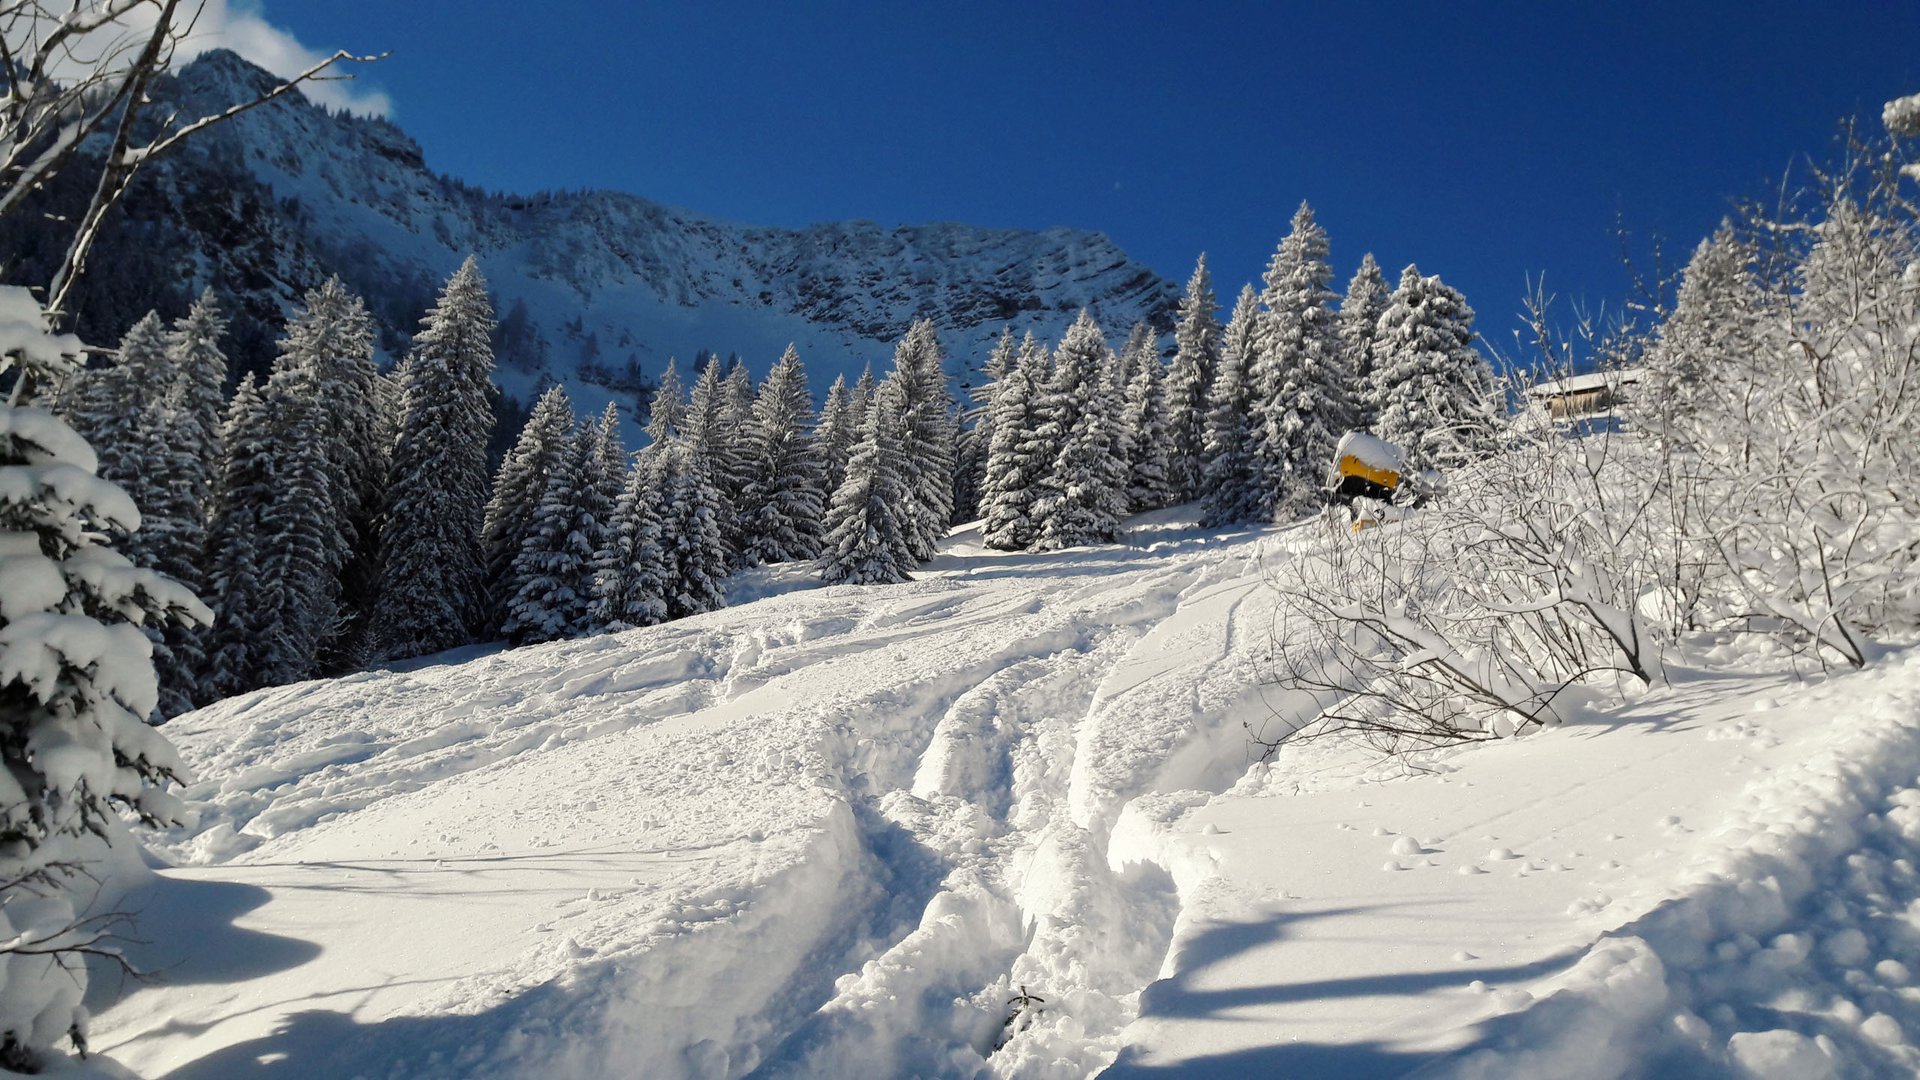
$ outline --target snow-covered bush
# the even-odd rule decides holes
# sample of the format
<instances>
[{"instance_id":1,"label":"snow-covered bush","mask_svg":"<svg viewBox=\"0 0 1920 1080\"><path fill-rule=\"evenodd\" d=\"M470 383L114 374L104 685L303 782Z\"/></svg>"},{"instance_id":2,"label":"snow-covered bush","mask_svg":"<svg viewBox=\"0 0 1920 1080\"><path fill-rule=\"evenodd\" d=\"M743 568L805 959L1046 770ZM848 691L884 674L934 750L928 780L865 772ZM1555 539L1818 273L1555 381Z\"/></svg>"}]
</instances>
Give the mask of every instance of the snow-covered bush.
<instances>
[{"instance_id":1,"label":"snow-covered bush","mask_svg":"<svg viewBox=\"0 0 1920 1080\"><path fill-rule=\"evenodd\" d=\"M1920 628L1920 502L1912 493L1920 459L1920 230L1896 174L1884 167L1902 155L1858 146L1848 162L1815 178L1806 201L1768 212L1750 210L1701 244L1686 267L1673 307L1647 346L1649 385L1629 415L1660 444L1664 502L1674 508L1670 544L1679 565L1710 568L1703 581L1673 580L1700 627L1773 632L1831 662L1865 664L1874 637Z\"/></svg>"},{"instance_id":2,"label":"snow-covered bush","mask_svg":"<svg viewBox=\"0 0 1920 1080\"><path fill-rule=\"evenodd\" d=\"M1564 719L1569 688L1649 681L1659 672L1660 640L1638 610L1640 598L1654 586L1645 503L1651 486L1631 482L1635 467L1624 442L1569 440L1549 430L1514 436L1505 448L1451 477L1446 498L1353 533L1338 519L1333 537L1273 572L1280 596L1275 659L1279 685L1312 705L1273 742L1334 731L1358 732L1387 752L1496 737Z\"/></svg>"}]
</instances>

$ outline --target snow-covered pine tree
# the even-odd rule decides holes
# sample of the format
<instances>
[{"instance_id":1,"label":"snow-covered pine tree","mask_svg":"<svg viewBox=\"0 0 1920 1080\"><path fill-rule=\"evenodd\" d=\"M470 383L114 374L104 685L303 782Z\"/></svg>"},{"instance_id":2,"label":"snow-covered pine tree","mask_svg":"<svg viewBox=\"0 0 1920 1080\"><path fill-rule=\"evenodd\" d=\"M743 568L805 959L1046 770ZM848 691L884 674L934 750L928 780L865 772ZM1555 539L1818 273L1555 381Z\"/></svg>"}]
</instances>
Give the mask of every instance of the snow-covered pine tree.
<instances>
[{"instance_id":1,"label":"snow-covered pine tree","mask_svg":"<svg viewBox=\"0 0 1920 1080\"><path fill-rule=\"evenodd\" d=\"M209 537L211 598L218 613L199 694L200 700L213 700L259 686L271 635L268 581L263 575L264 513L278 492L273 470L278 454L271 442L265 394L252 378L243 376L231 401L221 433L223 450Z\"/></svg>"},{"instance_id":2,"label":"snow-covered pine tree","mask_svg":"<svg viewBox=\"0 0 1920 1080\"><path fill-rule=\"evenodd\" d=\"M669 449L668 443L657 442L640 452L627 470L614 515L613 526L595 560L595 619L604 630L612 632L656 624L668 618L662 533L663 509L659 478L660 460Z\"/></svg>"},{"instance_id":3,"label":"snow-covered pine tree","mask_svg":"<svg viewBox=\"0 0 1920 1080\"><path fill-rule=\"evenodd\" d=\"M192 590L202 585L201 568L205 543L204 505L197 498L204 490L205 468L175 403L180 374L158 315L150 312L128 330L112 367L89 371L74 382L65 403L76 411L76 431L106 450L99 454L99 477L114 483L132 499L141 512L141 529L124 540L120 552L137 565L154 570ZM160 717L170 717L191 709L204 650L198 630L190 624L147 627L153 647L153 663L160 680Z\"/></svg>"},{"instance_id":4,"label":"snow-covered pine tree","mask_svg":"<svg viewBox=\"0 0 1920 1080\"><path fill-rule=\"evenodd\" d=\"M1176 498L1193 499L1200 494L1205 448L1209 393L1220 356L1221 329L1217 316L1218 306L1204 254L1199 257L1180 306L1175 331L1176 351L1164 385L1169 484Z\"/></svg>"},{"instance_id":5,"label":"snow-covered pine tree","mask_svg":"<svg viewBox=\"0 0 1920 1080\"><path fill-rule=\"evenodd\" d=\"M1123 389L1130 385L1144 358L1151 356L1155 361L1159 360L1157 335L1145 321L1138 321L1130 328L1128 336L1122 347L1115 356L1115 385Z\"/></svg>"},{"instance_id":6,"label":"snow-covered pine tree","mask_svg":"<svg viewBox=\"0 0 1920 1080\"><path fill-rule=\"evenodd\" d=\"M677 359L670 356L658 386L650 400L648 423L645 430L652 443L660 443L677 436L683 426L687 411L686 395L677 367Z\"/></svg>"},{"instance_id":7,"label":"snow-covered pine tree","mask_svg":"<svg viewBox=\"0 0 1920 1080\"><path fill-rule=\"evenodd\" d=\"M514 562L531 529L532 520L546 489L549 475L565 453L574 422L572 408L563 387L554 384L539 398L516 442L504 458L495 477L482 528L481 542L486 578L489 617L485 633L499 633L508 615L508 605L524 583L512 577Z\"/></svg>"},{"instance_id":8,"label":"snow-covered pine tree","mask_svg":"<svg viewBox=\"0 0 1920 1080\"><path fill-rule=\"evenodd\" d=\"M579 490L581 528L594 550L593 569L581 590L594 596L594 581L603 556L616 542L618 503L627 485L629 465L620 430L621 420L617 404L609 402L593 427ZM571 631L576 634L588 634L600 628L597 615L590 610Z\"/></svg>"},{"instance_id":9,"label":"snow-covered pine tree","mask_svg":"<svg viewBox=\"0 0 1920 1080\"><path fill-rule=\"evenodd\" d=\"M274 373L291 364L306 370L299 384L321 413L313 426L319 440L312 449L322 454L325 489L347 541L344 560L337 566L330 623L321 636L322 652L301 678L324 672L341 672L363 666L369 655L371 618L379 577L379 524L391 448L382 441L379 372L374 363L374 324L364 304L335 276L305 295L306 309L289 322Z\"/></svg>"},{"instance_id":10,"label":"snow-covered pine tree","mask_svg":"<svg viewBox=\"0 0 1920 1080\"><path fill-rule=\"evenodd\" d=\"M391 467L391 456L399 437L406 408L406 386L411 358L406 357L375 379L376 443Z\"/></svg>"},{"instance_id":11,"label":"snow-covered pine tree","mask_svg":"<svg viewBox=\"0 0 1920 1080\"><path fill-rule=\"evenodd\" d=\"M1163 366L1158 356L1150 352L1136 360L1134 374L1126 389L1123 426L1130 436L1129 505L1134 512L1161 509L1175 500L1169 474L1170 449L1167 435L1163 386Z\"/></svg>"},{"instance_id":12,"label":"snow-covered pine tree","mask_svg":"<svg viewBox=\"0 0 1920 1080\"><path fill-rule=\"evenodd\" d=\"M493 420L488 397L492 367L493 312L484 280L472 255L450 277L416 338L403 389L404 410L393 452L381 543L382 576L374 628L376 651L387 658L423 655L470 643L483 631L487 610L485 554L481 540L488 495L486 448Z\"/></svg>"},{"instance_id":13,"label":"snow-covered pine tree","mask_svg":"<svg viewBox=\"0 0 1920 1080\"><path fill-rule=\"evenodd\" d=\"M804 369L795 348L790 344L769 374L754 403L750 445L752 476L745 498L743 529L748 545L747 560L755 564L813 559L819 552L824 518L824 498L821 465L810 426L811 400Z\"/></svg>"},{"instance_id":14,"label":"snow-covered pine tree","mask_svg":"<svg viewBox=\"0 0 1920 1080\"><path fill-rule=\"evenodd\" d=\"M1719 425L1749 426L1753 420L1738 408L1720 409L1711 406L1712 380L1726 381L1727 373L1753 365L1765 351L1753 333L1768 305L1765 291L1753 269L1754 251L1741 240L1730 221L1726 221L1695 249L1683 273L1673 308L1648 352L1642 390L1636 395L1641 421L1656 431L1685 440L1709 435ZM1704 405L1709 416L1698 417Z\"/></svg>"},{"instance_id":15,"label":"snow-covered pine tree","mask_svg":"<svg viewBox=\"0 0 1920 1080\"><path fill-rule=\"evenodd\" d=\"M828 497L844 481L846 466L859 434L859 425L853 393L842 376L837 376L826 397L815 432L815 441L821 463L823 482L821 490Z\"/></svg>"},{"instance_id":16,"label":"snow-covered pine tree","mask_svg":"<svg viewBox=\"0 0 1920 1080\"><path fill-rule=\"evenodd\" d=\"M269 636L257 673L258 685L279 685L317 676L322 646L344 617L341 600L341 574L353 552L352 534L340 515L336 497L339 475L331 470L327 452L330 438L327 412L319 398L314 369L294 359L277 365L266 386L265 425L275 487L260 514L259 575L266 585L263 599Z\"/></svg>"},{"instance_id":17,"label":"snow-covered pine tree","mask_svg":"<svg viewBox=\"0 0 1920 1080\"><path fill-rule=\"evenodd\" d=\"M727 393L721 359L711 355L691 388L680 439L705 469L718 501L715 511L715 523L722 531L723 540L729 544L730 561L735 530L733 525L738 513L736 504L727 494L726 478L734 475L741 468L735 459L736 441L728 427Z\"/></svg>"},{"instance_id":18,"label":"snow-covered pine tree","mask_svg":"<svg viewBox=\"0 0 1920 1080\"><path fill-rule=\"evenodd\" d=\"M229 364L220 343L228 325L210 288L191 307L187 315L173 324L166 346L176 379L168 397L178 423L176 441L184 453L188 469L182 480L203 518L211 513L213 491L223 454L220 436L228 407L224 390Z\"/></svg>"},{"instance_id":19,"label":"snow-covered pine tree","mask_svg":"<svg viewBox=\"0 0 1920 1080\"><path fill-rule=\"evenodd\" d=\"M222 431L226 403L222 394L229 364L219 344L227 326L212 292L207 289L191 307L187 316L175 322L166 341L174 380L165 399L165 413L170 429L166 442L178 485L166 500L175 505L165 552L156 553L155 566L203 596L212 598L209 535L215 489L223 457ZM176 715L205 700L200 696L210 635L206 629L175 624L162 630L155 660L161 675L161 715ZM163 653L169 662L160 667L158 657Z\"/></svg>"},{"instance_id":20,"label":"snow-covered pine tree","mask_svg":"<svg viewBox=\"0 0 1920 1080\"><path fill-rule=\"evenodd\" d=\"M1248 372L1256 354L1260 316L1257 297L1250 284L1242 288L1224 333L1219 364L1210 388L1203 465L1204 525L1209 526L1267 521L1273 516L1264 474L1255 455L1254 428L1257 423Z\"/></svg>"},{"instance_id":21,"label":"snow-covered pine tree","mask_svg":"<svg viewBox=\"0 0 1920 1080\"><path fill-rule=\"evenodd\" d=\"M906 449L910 439L905 390L900 381L891 377L879 386L865 431L848 467L846 482L834 493L827 523L827 536L820 564L822 579L830 583L874 584L907 581L917 560L912 552L909 525L900 512L911 502L909 464Z\"/></svg>"},{"instance_id":22,"label":"snow-covered pine tree","mask_svg":"<svg viewBox=\"0 0 1920 1080\"><path fill-rule=\"evenodd\" d=\"M1052 377L1039 399L1037 437L1057 447L1033 510L1038 527L1037 546L1049 550L1116 539L1125 509L1127 466L1114 447L1121 407L1112 387L1113 356L1097 324L1084 308L1056 348Z\"/></svg>"},{"instance_id":23,"label":"snow-covered pine tree","mask_svg":"<svg viewBox=\"0 0 1920 1080\"><path fill-rule=\"evenodd\" d=\"M36 1051L69 1034L84 1049L86 977L79 957L99 940L96 925L61 891L67 880L90 872L120 814L127 811L151 825L179 824L181 806L165 787L185 778L185 767L165 737L144 722L159 700L148 640L141 628L178 620L205 625L212 615L185 587L132 563L105 545L105 537L137 529L140 514L126 494L96 474L96 455L75 431L51 412L10 402L0 408L0 514L9 524L0 555L0 687L0 757L8 793L0 805L0 882L6 883L5 925L11 943L0 955L5 1032L0 1061L7 1069L30 1069ZM72 335L54 335L38 300L24 287L0 287L0 372L11 372L21 392L69 373L82 346Z\"/></svg>"},{"instance_id":24,"label":"snow-covered pine tree","mask_svg":"<svg viewBox=\"0 0 1920 1080\"><path fill-rule=\"evenodd\" d=\"M1491 447L1499 408L1491 367L1471 345L1473 313L1460 294L1435 276L1425 277L1410 263L1380 320L1376 343L1375 387L1380 407L1375 433L1404 450L1411 466L1449 468L1484 454Z\"/></svg>"},{"instance_id":25,"label":"snow-covered pine tree","mask_svg":"<svg viewBox=\"0 0 1920 1080\"><path fill-rule=\"evenodd\" d=\"M1370 251L1363 258L1359 268L1351 279L1339 309L1337 324L1342 366L1351 382L1350 398L1353 404L1352 427L1372 430L1377 410L1377 402L1373 387L1373 373L1376 363L1375 337L1380 317L1388 305L1391 291L1373 255Z\"/></svg>"},{"instance_id":26,"label":"snow-covered pine tree","mask_svg":"<svg viewBox=\"0 0 1920 1080\"><path fill-rule=\"evenodd\" d=\"M969 391L970 407L964 412L957 448L954 516L956 524L980 517L987 459L992 439L992 401L996 389L1017 364L1019 345L1009 324L997 340L984 366L981 379Z\"/></svg>"},{"instance_id":27,"label":"snow-covered pine tree","mask_svg":"<svg viewBox=\"0 0 1920 1080\"><path fill-rule=\"evenodd\" d=\"M1275 513L1300 512L1315 502L1338 438L1352 426L1351 380L1341 359L1326 231L1318 225L1309 206L1303 201L1267 270L1261 298L1264 310L1263 328L1250 378L1260 421L1254 432L1256 450Z\"/></svg>"},{"instance_id":28,"label":"snow-covered pine tree","mask_svg":"<svg viewBox=\"0 0 1920 1080\"><path fill-rule=\"evenodd\" d=\"M754 381L746 364L736 358L722 383L723 399L720 430L728 451L710 464L712 478L732 512L721 519L720 523L736 568L753 565L753 552L749 549L747 496L753 475L753 408L756 392Z\"/></svg>"},{"instance_id":29,"label":"snow-covered pine tree","mask_svg":"<svg viewBox=\"0 0 1920 1080\"><path fill-rule=\"evenodd\" d=\"M854 403L855 443L857 444L869 421L871 411L877 399L877 390L878 384L872 370L872 365L870 361L863 366L862 374L856 381L853 391Z\"/></svg>"},{"instance_id":30,"label":"snow-covered pine tree","mask_svg":"<svg viewBox=\"0 0 1920 1080\"><path fill-rule=\"evenodd\" d=\"M915 322L895 349L893 370L887 378L899 384L906 429L904 478L911 501L902 508L901 518L913 557L921 562L931 558L952 521L955 430L952 398L947 386L943 355L931 318Z\"/></svg>"},{"instance_id":31,"label":"snow-covered pine tree","mask_svg":"<svg viewBox=\"0 0 1920 1080\"><path fill-rule=\"evenodd\" d=\"M657 481L661 509L661 575L669 618L679 618L725 607L724 586L731 560L719 518L725 503L710 478L707 464L684 443L670 442L658 448Z\"/></svg>"},{"instance_id":32,"label":"snow-covered pine tree","mask_svg":"<svg viewBox=\"0 0 1920 1080\"><path fill-rule=\"evenodd\" d=\"M1038 399L1051 378L1049 351L1027 332L1012 370L1003 378L995 392L992 432L982 496L983 542L999 550L1024 550L1037 542L1039 533L1032 511L1057 450L1038 435Z\"/></svg>"},{"instance_id":33,"label":"snow-covered pine tree","mask_svg":"<svg viewBox=\"0 0 1920 1080\"><path fill-rule=\"evenodd\" d=\"M167 355L165 329L156 312L148 312L125 333L111 365L79 371L67 378L57 398L57 407L67 423L84 439L96 447L102 477L114 479L139 471L144 458L151 450L150 441L137 430L151 419L146 406L163 398L173 383L174 368ZM130 492L138 506L139 492Z\"/></svg>"},{"instance_id":34,"label":"snow-covered pine tree","mask_svg":"<svg viewBox=\"0 0 1920 1080\"><path fill-rule=\"evenodd\" d=\"M584 521L583 506L595 480L591 472L597 426L583 423L573 426L561 455L549 471L544 489L508 578L518 586L508 605L508 615L502 631L516 645L549 641L568 636L589 625L592 615L595 548Z\"/></svg>"}]
</instances>

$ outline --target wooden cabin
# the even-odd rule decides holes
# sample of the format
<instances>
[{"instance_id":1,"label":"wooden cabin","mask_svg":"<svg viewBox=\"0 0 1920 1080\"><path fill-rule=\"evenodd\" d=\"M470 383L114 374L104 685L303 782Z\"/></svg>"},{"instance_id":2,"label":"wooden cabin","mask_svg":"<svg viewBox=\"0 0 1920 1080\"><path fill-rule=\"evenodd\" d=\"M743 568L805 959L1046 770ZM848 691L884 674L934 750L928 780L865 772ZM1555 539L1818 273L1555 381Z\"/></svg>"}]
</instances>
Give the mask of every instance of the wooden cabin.
<instances>
[{"instance_id":1,"label":"wooden cabin","mask_svg":"<svg viewBox=\"0 0 1920 1080\"><path fill-rule=\"evenodd\" d=\"M1581 374L1539 383L1526 389L1530 403L1554 419L1572 419L1611 412L1631 393L1630 388L1640 381L1641 373L1637 368Z\"/></svg>"}]
</instances>

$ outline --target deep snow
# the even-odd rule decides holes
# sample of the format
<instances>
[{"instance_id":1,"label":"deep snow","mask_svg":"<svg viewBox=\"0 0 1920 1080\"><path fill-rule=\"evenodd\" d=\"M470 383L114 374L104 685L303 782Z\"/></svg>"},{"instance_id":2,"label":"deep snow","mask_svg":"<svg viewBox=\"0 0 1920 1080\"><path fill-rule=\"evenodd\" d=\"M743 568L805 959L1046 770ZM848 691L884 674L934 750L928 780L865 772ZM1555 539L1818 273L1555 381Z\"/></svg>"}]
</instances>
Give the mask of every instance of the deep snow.
<instances>
[{"instance_id":1,"label":"deep snow","mask_svg":"<svg viewBox=\"0 0 1920 1080\"><path fill-rule=\"evenodd\" d=\"M161 869L135 895L148 985L96 984L93 1047L143 1076L1022 1076L1159 1075L1459 1076L1882 1075L1914 1071L1920 1019L1920 878L1919 659L1897 654L1864 673L1823 679L1748 655L1696 657L1638 700L1517 740L1386 763L1329 740L1254 765L1243 722L1267 729L1289 703L1268 692L1273 568L1301 545L1346 542L1315 524L1225 535L1196 532L1174 511L1135 519L1128 544L1033 556L985 552L963 531L917 581L897 586L816 588L802 567L769 568L734 583L735 608L618 636L462 656L235 698L167 725L195 773L196 827L146 838ZM1008 1019L1021 989L1044 1000Z\"/></svg>"}]
</instances>

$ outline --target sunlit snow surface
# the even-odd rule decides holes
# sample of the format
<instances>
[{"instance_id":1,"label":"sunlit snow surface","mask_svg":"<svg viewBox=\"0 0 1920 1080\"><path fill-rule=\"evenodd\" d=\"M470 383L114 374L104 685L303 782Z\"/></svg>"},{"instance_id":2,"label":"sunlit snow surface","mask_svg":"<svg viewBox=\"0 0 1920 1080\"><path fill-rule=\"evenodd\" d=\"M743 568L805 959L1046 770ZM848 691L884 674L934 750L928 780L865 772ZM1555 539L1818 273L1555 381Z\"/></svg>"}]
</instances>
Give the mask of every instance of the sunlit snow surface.
<instances>
[{"instance_id":1,"label":"sunlit snow surface","mask_svg":"<svg viewBox=\"0 0 1920 1080\"><path fill-rule=\"evenodd\" d=\"M1260 727L1289 704L1270 692L1271 570L1302 545L1345 541L1317 525L1224 535L1194 532L1179 510L1136 520L1127 545L1040 555L985 553L964 530L915 583L819 589L801 567L766 568L734 583L734 608L661 627L285 688L228 701L167 725L197 774L195 829L148 838L166 868L136 896L145 986L98 979L93 1048L145 1077L1091 1076L1390 1076L1421 1068L1462 1076L1901 1074L1915 1069L1920 959L1920 790L1919 662L1896 655L1864 674L1801 682L1784 672L1690 674L1616 711L1501 745L1387 765L1327 742L1252 768L1244 722ZM1008 1027L1009 1001L1022 987L1046 1000Z\"/></svg>"}]
</instances>

